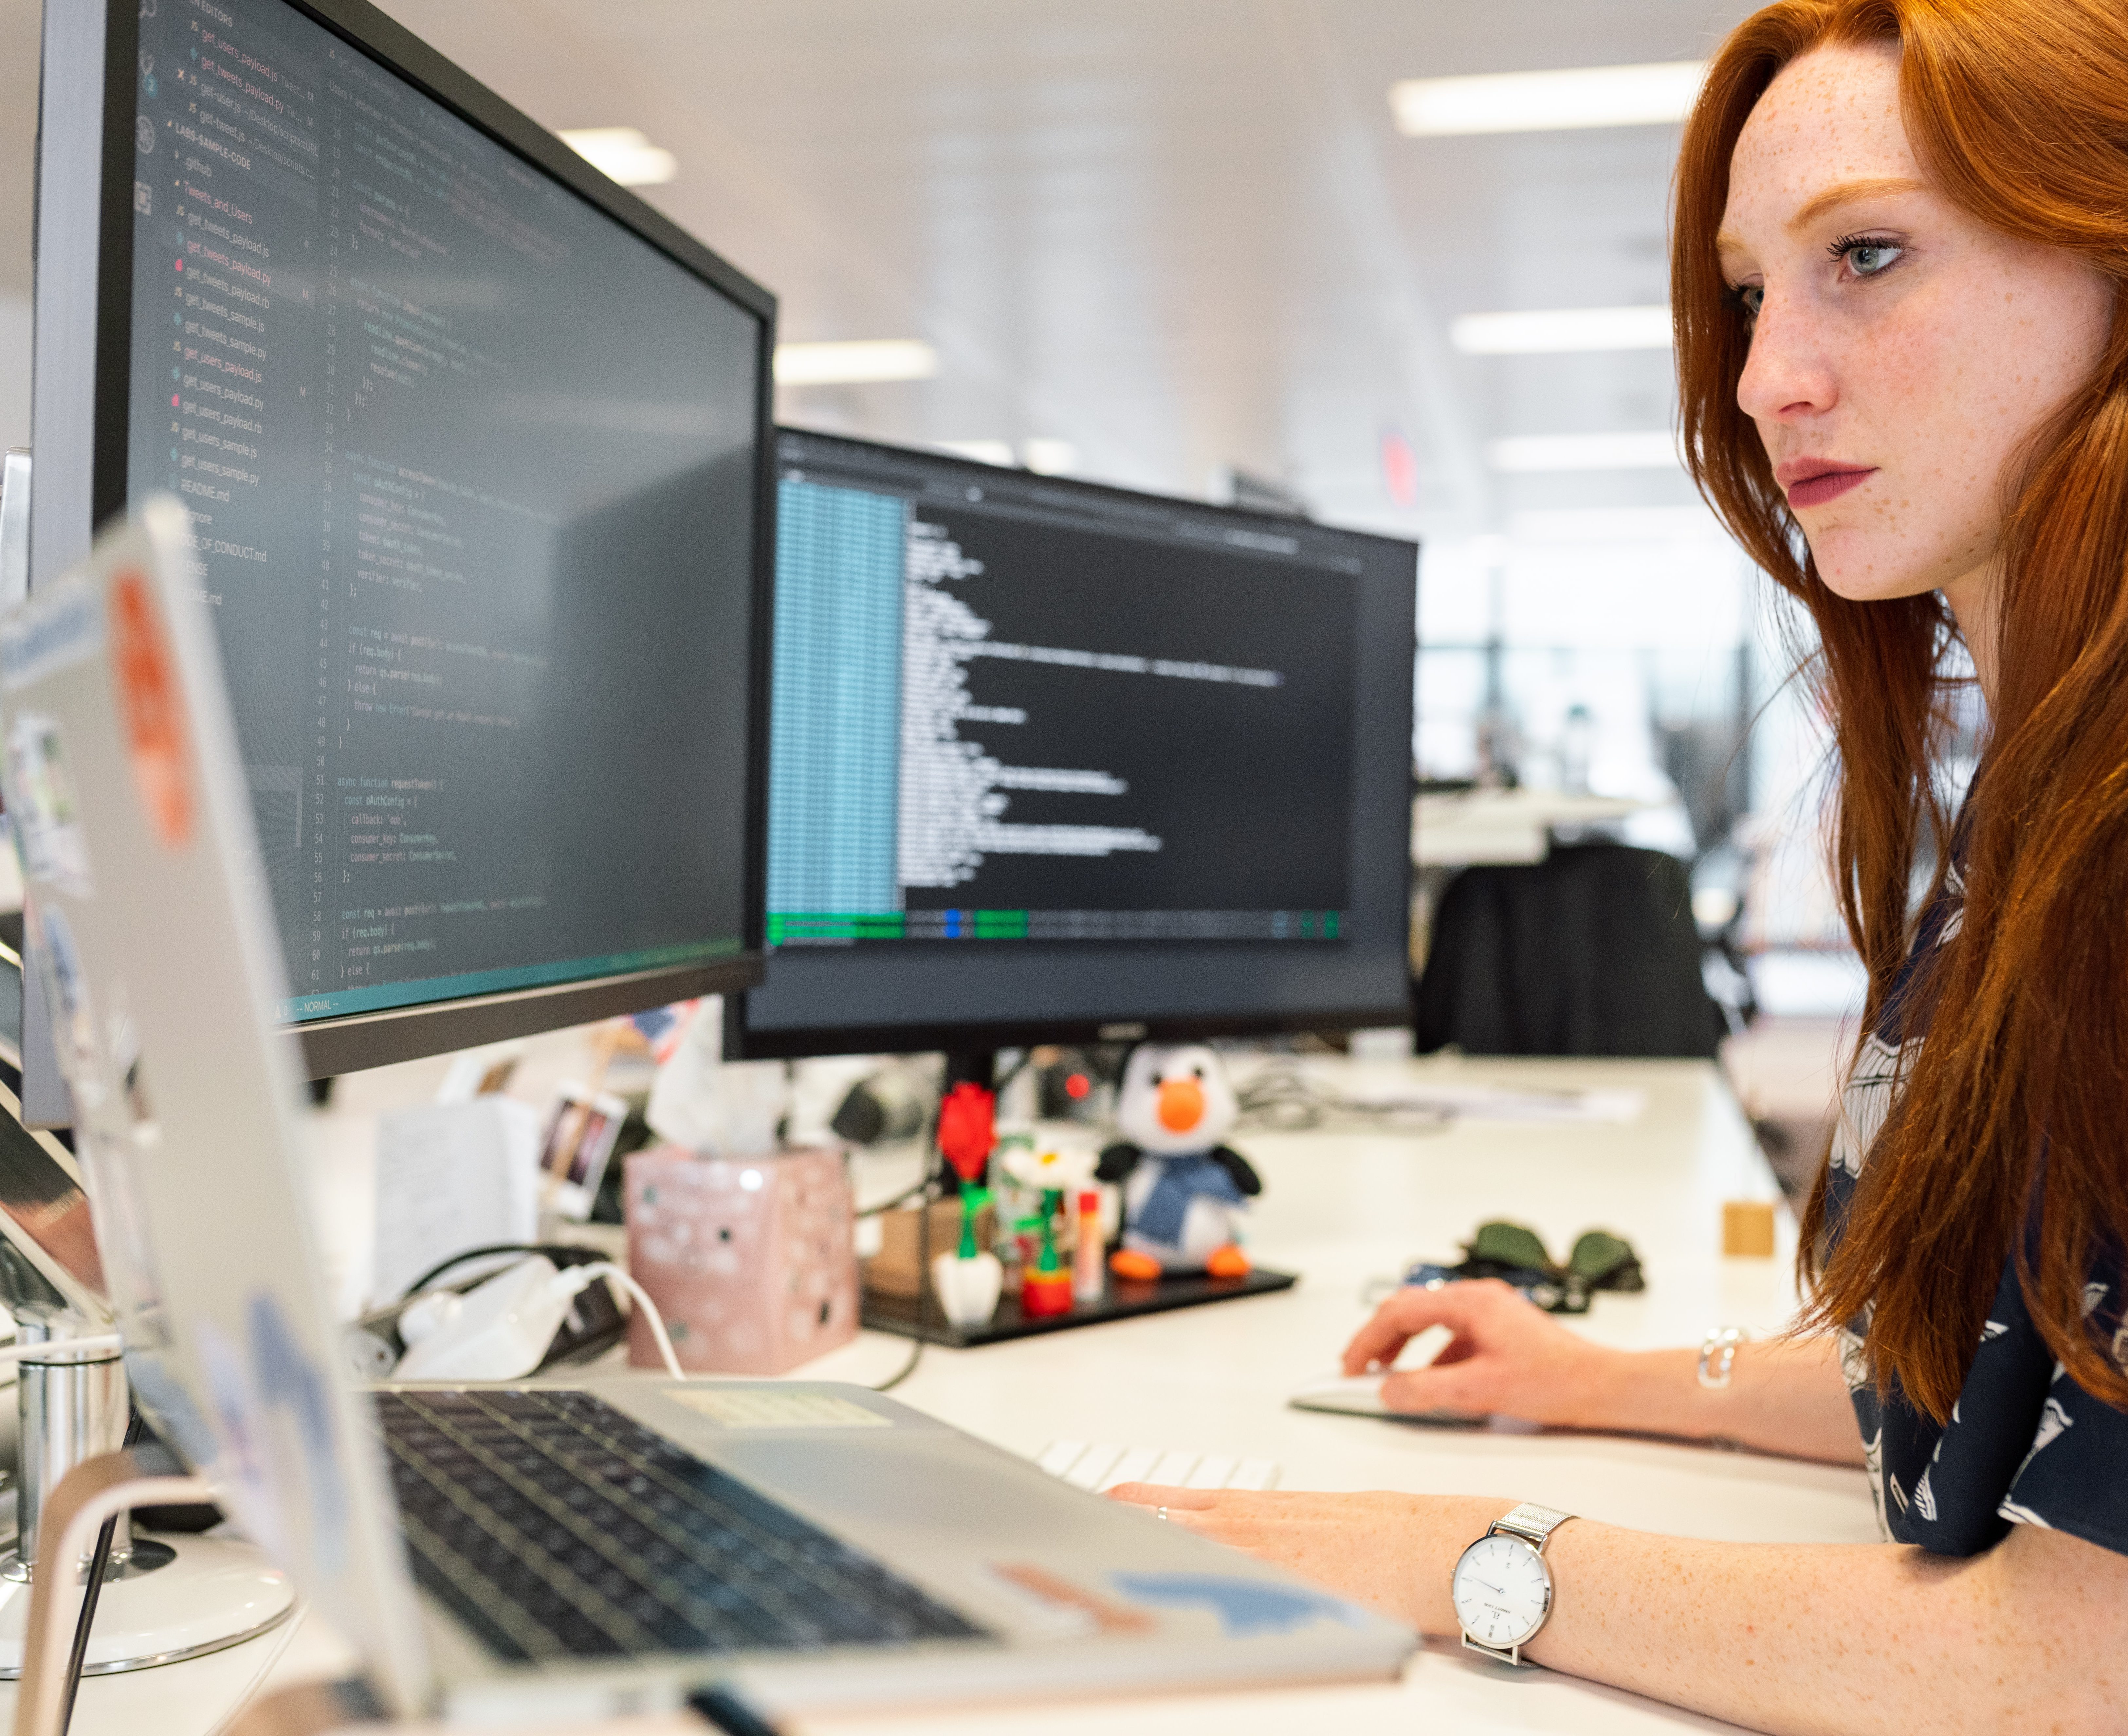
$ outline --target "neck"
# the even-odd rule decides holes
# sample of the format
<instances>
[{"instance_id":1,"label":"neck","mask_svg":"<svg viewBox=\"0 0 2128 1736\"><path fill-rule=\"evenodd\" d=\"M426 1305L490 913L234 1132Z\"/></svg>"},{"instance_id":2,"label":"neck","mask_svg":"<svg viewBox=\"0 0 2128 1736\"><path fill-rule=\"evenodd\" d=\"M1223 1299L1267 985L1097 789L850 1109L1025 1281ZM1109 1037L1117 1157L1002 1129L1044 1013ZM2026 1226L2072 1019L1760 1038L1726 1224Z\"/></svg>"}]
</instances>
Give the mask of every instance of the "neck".
<instances>
[{"instance_id":1,"label":"neck","mask_svg":"<svg viewBox=\"0 0 2128 1736\"><path fill-rule=\"evenodd\" d=\"M1973 662L1984 700L1992 707L1995 699L1997 663L1999 571L1992 561L1942 586L1942 593L1953 614Z\"/></svg>"}]
</instances>

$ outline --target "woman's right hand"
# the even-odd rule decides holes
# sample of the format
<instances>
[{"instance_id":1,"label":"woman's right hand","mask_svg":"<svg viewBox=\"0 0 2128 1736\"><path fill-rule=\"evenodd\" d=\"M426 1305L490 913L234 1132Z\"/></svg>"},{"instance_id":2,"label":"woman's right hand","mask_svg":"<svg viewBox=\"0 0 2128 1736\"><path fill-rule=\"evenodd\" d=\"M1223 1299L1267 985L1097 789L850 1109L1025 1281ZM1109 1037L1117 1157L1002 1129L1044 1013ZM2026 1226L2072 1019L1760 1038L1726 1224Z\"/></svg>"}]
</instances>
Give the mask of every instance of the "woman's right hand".
<instances>
[{"instance_id":1,"label":"woman's right hand","mask_svg":"<svg viewBox=\"0 0 2128 1736\"><path fill-rule=\"evenodd\" d=\"M1499 1414L1552 1426L1600 1427L1608 1425L1622 1375L1622 1354L1593 1344L1558 1322L1499 1279L1480 1279L1401 1289L1383 1302L1342 1353L1344 1373L1355 1377L1376 1368L1389 1371L1408 1340L1432 1326L1446 1326L1455 1335L1430 1366L1385 1374L1381 1397L1391 1410L1405 1412L1446 1411L1475 1416Z\"/></svg>"}]
</instances>

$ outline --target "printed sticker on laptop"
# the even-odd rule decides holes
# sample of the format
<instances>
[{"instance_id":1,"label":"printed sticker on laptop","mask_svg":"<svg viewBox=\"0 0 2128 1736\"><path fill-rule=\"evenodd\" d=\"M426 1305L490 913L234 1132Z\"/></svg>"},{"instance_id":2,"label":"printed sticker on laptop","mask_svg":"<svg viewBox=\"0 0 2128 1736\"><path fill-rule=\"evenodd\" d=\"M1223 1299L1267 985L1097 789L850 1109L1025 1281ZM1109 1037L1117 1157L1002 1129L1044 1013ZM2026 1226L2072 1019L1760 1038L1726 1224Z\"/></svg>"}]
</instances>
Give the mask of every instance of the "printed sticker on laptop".
<instances>
[{"instance_id":1,"label":"printed sticker on laptop","mask_svg":"<svg viewBox=\"0 0 2128 1736\"><path fill-rule=\"evenodd\" d=\"M733 1430L835 1429L893 1427L891 1420L848 1399L829 1394L813 1394L754 1388L667 1387L663 1396L705 1416L722 1427Z\"/></svg>"},{"instance_id":2,"label":"printed sticker on laptop","mask_svg":"<svg viewBox=\"0 0 2128 1736\"><path fill-rule=\"evenodd\" d=\"M191 839L192 799L189 780L183 706L173 657L145 577L138 568L126 567L110 580L107 601L112 641L111 662L135 785L154 832L165 847L180 849Z\"/></svg>"},{"instance_id":3,"label":"printed sticker on laptop","mask_svg":"<svg viewBox=\"0 0 2128 1736\"><path fill-rule=\"evenodd\" d=\"M96 654L103 645L102 621L88 587L77 581L62 582L21 604L0 626L0 678L11 690L21 690Z\"/></svg>"},{"instance_id":4,"label":"printed sticker on laptop","mask_svg":"<svg viewBox=\"0 0 2128 1736\"><path fill-rule=\"evenodd\" d=\"M8 786L13 805L16 831L26 870L30 877L77 899L93 897L94 888L87 842L59 724L49 715L26 708L12 719L7 740Z\"/></svg>"}]
</instances>

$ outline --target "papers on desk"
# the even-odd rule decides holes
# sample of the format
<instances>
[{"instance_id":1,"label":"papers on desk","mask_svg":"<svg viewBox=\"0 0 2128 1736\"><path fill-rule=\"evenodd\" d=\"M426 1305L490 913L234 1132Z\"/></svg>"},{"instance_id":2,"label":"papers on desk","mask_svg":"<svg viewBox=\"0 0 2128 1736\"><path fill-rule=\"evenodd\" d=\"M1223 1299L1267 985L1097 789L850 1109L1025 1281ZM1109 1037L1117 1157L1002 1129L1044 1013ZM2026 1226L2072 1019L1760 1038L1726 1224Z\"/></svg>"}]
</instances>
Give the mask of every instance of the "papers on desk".
<instances>
[{"instance_id":1,"label":"papers on desk","mask_svg":"<svg viewBox=\"0 0 2128 1736\"><path fill-rule=\"evenodd\" d=\"M1362 1084L1346 1093L1353 1105L1380 1111L1430 1112L1465 1120L1629 1125L1638 1119L1646 1105L1646 1093L1629 1089L1575 1090L1430 1081L1374 1093Z\"/></svg>"}]
</instances>

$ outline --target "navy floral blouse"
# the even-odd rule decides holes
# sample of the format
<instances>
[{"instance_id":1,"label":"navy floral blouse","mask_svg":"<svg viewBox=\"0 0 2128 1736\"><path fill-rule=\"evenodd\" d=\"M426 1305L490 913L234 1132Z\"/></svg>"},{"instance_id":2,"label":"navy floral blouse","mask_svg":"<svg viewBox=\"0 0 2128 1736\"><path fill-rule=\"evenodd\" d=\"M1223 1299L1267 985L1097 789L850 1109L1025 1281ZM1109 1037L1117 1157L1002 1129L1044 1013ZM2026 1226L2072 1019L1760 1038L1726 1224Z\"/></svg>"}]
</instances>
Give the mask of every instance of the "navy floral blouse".
<instances>
[{"instance_id":1,"label":"navy floral blouse","mask_svg":"<svg viewBox=\"0 0 2128 1736\"><path fill-rule=\"evenodd\" d=\"M1881 1401L1870 1378L1866 1352L1867 1311L1840 1331L1841 1362L1859 1422L1881 1528L1888 1538L1949 1555L1968 1556L1991 1548L2016 1523L2059 1530L2128 1554L2128 1416L2081 1389L2048 1349L2028 1312L2012 1263L2007 1262L1950 1421L1940 1425L1906 1402L1895 1387ZM1963 887L1955 870L1921 924L1914 947L1876 1029L1865 1039L1846 1087L1830 1160L1827 1223L1843 1223L1869 1145L1883 1124L1905 1074L1898 1035L1901 1005L1929 953L1956 936L1963 915ZM2128 1271L2096 1271L2084 1292L2084 1309L2118 1363L2128 1369Z\"/></svg>"}]
</instances>

